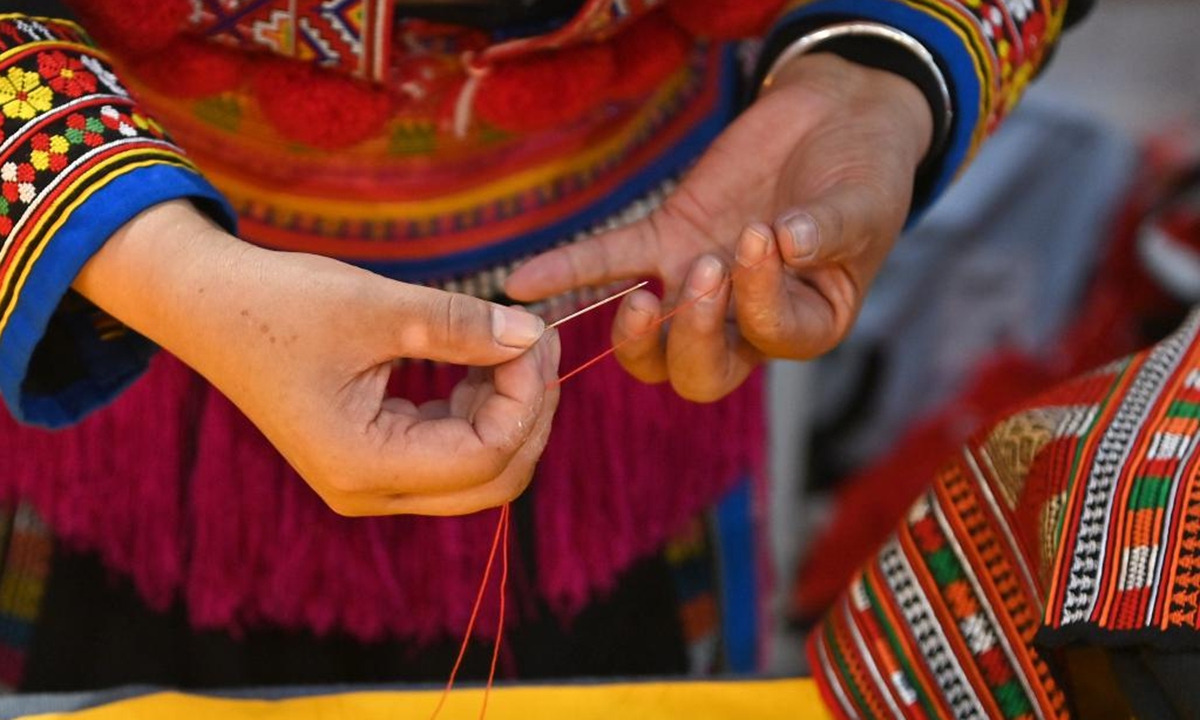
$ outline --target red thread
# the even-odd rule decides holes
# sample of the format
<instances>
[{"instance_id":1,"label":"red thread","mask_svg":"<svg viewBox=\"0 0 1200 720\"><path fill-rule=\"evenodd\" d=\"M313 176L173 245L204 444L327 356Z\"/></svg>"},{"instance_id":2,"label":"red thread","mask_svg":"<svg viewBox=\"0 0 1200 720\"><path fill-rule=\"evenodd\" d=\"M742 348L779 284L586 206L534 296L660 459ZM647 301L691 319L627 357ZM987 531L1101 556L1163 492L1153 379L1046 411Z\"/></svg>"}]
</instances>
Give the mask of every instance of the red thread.
<instances>
[{"instance_id":1,"label":"red thread","mask_svg":"<svg viewBox=\"0 0 1200 720\"><path fill-rule=\"evenodd\" d=\"M629 343L642 338L680 312L696 304L700 301L723 288L727 280L708 291L677 306L666 314L652 322L650 326L640 333L628 337L596 356L590 359L548 384L547 389L563 384L567 380L594 365Z\"/></svg>"},{"instance_id":2,"label":"red thread","mask_svg":"<svg viewBox=\"0 0 1200 720\"><path fill-rule=\"evenodd\" d=\"M462 643L447 684L429 720L436 720L446 701L453 686L470 640L502 538L500 591L496 638L494 643L492 658L479 716L480 720L484 720L494 679L503 633L506 608L505 602L508 571L510 504L506 503L502 508L485 571ZM727 277L721 284L677 306L661 317L653 321L650 326L640 333L630 336L550 383L548 387L559 385L607 357L628 343L643 337L679 313L722 289L731 280Z\"/></svg>"},{"instance_id":3,"label":"red thread","mask_svg":"<svg viewBox=\"0 0 1200 720\"><path fill-rule=\"evenodd\" d=\"M501 522L503 526L503 537L499 606L497 622L497 629L492 658L479 716L480 720L484 720L487 711L488 701L493 684L500 648L502 642L506 609L505 605L506 589L509 565L508 561L510 513L509 504L506 503L502 511Z\"/></svg>"},{"instance_id":4,"label":"red thread","mask_svg":"<svg viewBox=\"0 0 1200 720\"><path fill-rule=\"evenodd\" d=\"M435 720L441 711L452 689L472 635L500 543L503 535L503 551L501 585L500 614L498 621L498 629L491 668L485 691L483 707L480 718L486 710L487 698L492 685L504 621L504 592L507 579L508 563L508 521L510 506L507 502L501 509L498 523L486 567L460 648L446 685L436 707L431 715L429 720Z\"/></svg>"}]
</instances>

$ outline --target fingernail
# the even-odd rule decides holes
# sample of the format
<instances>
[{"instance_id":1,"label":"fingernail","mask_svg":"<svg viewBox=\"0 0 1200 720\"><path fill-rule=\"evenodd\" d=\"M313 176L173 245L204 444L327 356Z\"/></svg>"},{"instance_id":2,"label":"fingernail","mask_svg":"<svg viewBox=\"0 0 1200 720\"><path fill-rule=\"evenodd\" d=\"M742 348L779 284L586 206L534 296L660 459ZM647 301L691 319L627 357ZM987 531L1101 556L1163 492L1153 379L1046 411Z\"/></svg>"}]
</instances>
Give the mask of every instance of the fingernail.
<instances>
[{"instance_id":1,"label":"fingernail","mask_svg":"<svg viewBox=\"0 0 1200 720\"><path fill-rule=\"evenodd\" d=\"M738 242L736 259L743 267L752 267L757 265L766 258L770 248L771 239L769 235L761 229L755 226L749 226L744 230L742 242Z\"/></svg>"},{"instance_id":2,"label":"fingernail","mask_svg":"<svg viewBox=\"0 0 1200 720\"><path fill-rule=\"evenodd\" d=\"M814 219L806 213L796 213L786 217L782 221L783 228L790 240L789 245L792 260L804 260L809 259L816 255L819 244L819 229Z\"/></svg>"},{"instance_id":3,"label":"fingernail","mask_svg":"<svg viewBox=\"0 0 1200 720\"><path fill-rule=\"evenodd\" d=\"M630 296L626 302L629 308L640 316L643 324L651 322L655 316L655 310L649 298L638 291Z\"/></svg>"},{"instance_id":4,"label":"fingernail","mask_svg":"<svg viewBox=\"0 0 1200 720\"><path fill-rule=\"evenodd\" d=\"M724 266L717 258L707 255L700 258L694 267L688 282L689 288L693 297L701 297L714 293L723 281L725 272Z\"/></svg>"},{"instance_id":5,"label":"fingernail","mask_svg":"<svg viewBox=\"0 0 1200 720\"><path fill-rule=\"evenodd\" d=\"M517 348L527 348L534 344L543 334L545 326L544 321L539 317L522 309L502 306L494 306L492 312L492 333L495 340L499 343L508 347Z\"/></svg>"}]
</instances>

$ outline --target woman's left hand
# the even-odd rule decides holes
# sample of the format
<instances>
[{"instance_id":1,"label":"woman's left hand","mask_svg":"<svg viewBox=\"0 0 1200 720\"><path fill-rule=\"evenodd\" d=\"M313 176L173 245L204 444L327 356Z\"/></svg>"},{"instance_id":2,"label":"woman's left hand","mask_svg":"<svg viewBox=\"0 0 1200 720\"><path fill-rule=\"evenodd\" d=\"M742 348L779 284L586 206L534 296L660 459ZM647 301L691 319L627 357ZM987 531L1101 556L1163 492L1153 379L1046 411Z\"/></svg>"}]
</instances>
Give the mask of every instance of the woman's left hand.
<instances>
[{"instance_id":1,"label":"woman's left hand","mask_svg":"<svg viewBox=\"0 0 1200 720\"><path fill-rule=\"evenodd\" d=\"M897 75L861 66L820 52L795 59L777 73L775 82L718 138L667 201L643 221L537 256L508 278L507 293L518 300L536 300L574 288L650 276L662 278L668 305L685 305L660 332L650 332L665 308L656 296L643 290L631 294L619 309L612 331L619 361L632 375L648 383L670 381L681 397L710 402L732 392L765 357L807 359L828 351L845 337L859 311L868 288L907 218L916 168L929 147L932 124L930 106L915 85Z\"/></svg>"}]
</instances>

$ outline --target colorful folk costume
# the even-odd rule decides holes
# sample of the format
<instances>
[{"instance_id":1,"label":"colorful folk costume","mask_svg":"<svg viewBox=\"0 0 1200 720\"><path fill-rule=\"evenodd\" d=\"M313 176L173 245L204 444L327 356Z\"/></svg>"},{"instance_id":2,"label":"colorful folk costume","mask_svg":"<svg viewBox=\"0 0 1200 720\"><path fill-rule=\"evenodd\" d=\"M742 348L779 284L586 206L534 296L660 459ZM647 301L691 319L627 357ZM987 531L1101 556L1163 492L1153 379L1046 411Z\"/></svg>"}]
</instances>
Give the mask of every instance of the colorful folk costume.
<instances>
[{"instance_id":1,"label":"colorful folk costume","mask_svg":"<svg viewBox=\"0 0 1200 720\"><path fill-rule=\"evenodd\" d=\"M147 206L188 197L241 237L270 248L326 254L402 280L498 299L507 270L531 254L648 213L729 121L775 58L800 47L902 72L920 87L934 108L937 142L917 181L921 205L936 197L1006 114L1049 55L1064 25L1087 8L1084 0L619 0L552 1L541 15L489 13L505 3L405 3L382 0L80 0L67 3L76 20L50 18L52 3L32 3L35 15L0 15L0 230L0 390L17 421L67 430L52 434L7 423L0 435L0 489L12 509L0 596L0 679L11 686L144 680L214 685L282 680L274 675L202 675L192 666L165 677L119 675L128 658L199 656L227 670L230 648L275 647L268 665L287 666L296 650L281 635L370 647L427 647L463 631L495 517L343 519L329 511L233 407L199 378L69 290L74 275L112 232ZM553 436L530 492L518 507L511 673L670 671L670 663L643 664L637 634L661 646L662 630L603 638L619 661L603 666L570 665L595 650L550 641L589 622L613 625L603 603L619 603L635 575L707 508L749 484L741 524L756 520L764 443L760 379L710 407L687 404L663 388L639 386L610 363L565 385ZM449 367L406 362L392 380L398 394L416 400L445 393L457 377ZM606 348L610 315L596 314L563 331L564 368ZM127 579L136 593L124 620L100 619L114 597L92 601L89 619L74 624L89 578L103 585L110 575ZM398 679L396 665L377 663L361 676L317 679ZM549 302L548 312L562 312L589 298L583 293ZM137 650L114 656L112 637L125 633ZM632 618L648 612L645 588L634 593ZM102 671L67 671L83 655ZM754 567L748 558L724 557L726 567ZM667 594L687 600L685 582ZM734 41L765 35L762 46Z\"/></svg>"}]
</instances>

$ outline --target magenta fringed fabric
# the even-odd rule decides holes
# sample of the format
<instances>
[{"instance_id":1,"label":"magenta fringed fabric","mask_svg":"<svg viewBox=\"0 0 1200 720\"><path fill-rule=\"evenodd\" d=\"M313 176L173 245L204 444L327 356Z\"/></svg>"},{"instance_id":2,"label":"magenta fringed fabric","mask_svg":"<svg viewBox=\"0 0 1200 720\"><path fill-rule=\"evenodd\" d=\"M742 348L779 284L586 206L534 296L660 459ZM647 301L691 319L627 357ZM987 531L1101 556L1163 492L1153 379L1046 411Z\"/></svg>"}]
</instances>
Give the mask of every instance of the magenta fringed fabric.
<instances>
[{"instance_id":1,"label":"magenta fringed fabric","mask_svg":"<svg viewBox=\"0 0 1200 720\"><path fill-rule=\"evenodd\" d=\"M411 517L347 519L330 512L234 406L179 362L164 355L156 359L148 375L114 404L72 429L53 434L16 425L6 418L0 436L0 481L6 499L18 494L29 499L61 540L76 549L96 551L110 568L130 576L149 604L161 610L180 597L196 627L233 629L265 624L323 632L344 631L366 641L390 635L426 641L464 629L495 528L496 512L451 519ZM714 502L741 477L762 475L765 444L761 382L757 376L721 404L698 405L678 399L668 387L646 387L627 377L610 359L566 382L553 434L533 486L536 569L517 567L515 580L536 578L536 592L565 617L602 592L635 560L654 552L689 519ZM604 349L596 340L607 337L612 312L596 312L563 328L564 372ZM413 362L398 371L392 388L405 397L445 396L458 375L454 368Z\"/></svg>"}]
</instances>

